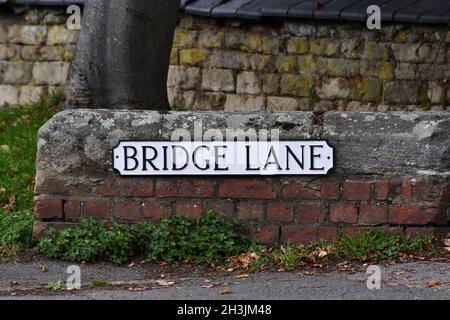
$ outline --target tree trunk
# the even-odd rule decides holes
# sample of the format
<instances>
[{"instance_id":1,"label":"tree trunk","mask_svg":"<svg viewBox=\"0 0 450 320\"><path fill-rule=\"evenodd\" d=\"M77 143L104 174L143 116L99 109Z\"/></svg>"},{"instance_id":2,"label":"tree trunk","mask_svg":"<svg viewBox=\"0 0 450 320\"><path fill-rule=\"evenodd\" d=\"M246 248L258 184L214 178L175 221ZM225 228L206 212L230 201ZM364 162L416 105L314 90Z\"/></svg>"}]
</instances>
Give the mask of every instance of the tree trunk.
<instances>
[{"instance_id":1,"label":"tree trunk","mask_svg":"<svg viewBox=\"0 0 450 320\"><path fill-rule=\"evenodd\" d=\"M88 0L85 7L82 27L66 87L64 107L68 108L142 109L149 110L169 110L166 84L173 38L179 5L179 0Z\"/></svg>"}]
</instances>

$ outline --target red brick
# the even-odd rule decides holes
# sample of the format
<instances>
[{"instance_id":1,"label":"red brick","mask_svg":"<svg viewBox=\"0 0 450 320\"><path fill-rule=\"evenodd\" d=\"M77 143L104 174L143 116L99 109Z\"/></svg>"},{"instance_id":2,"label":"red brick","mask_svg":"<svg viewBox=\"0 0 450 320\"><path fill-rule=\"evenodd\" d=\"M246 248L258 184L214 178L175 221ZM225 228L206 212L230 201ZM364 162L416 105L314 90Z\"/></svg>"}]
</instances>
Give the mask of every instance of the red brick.
<instances>
[{"instance_id":1,"label":"red brick","mask_svg":"<svg viewBox=\"0 0 450 320\"><path fill-rule=\"evenodd\" d=\"M434 236L438 238L447 238L448 234L450 234L450 228L440 228L410 227L411 228L406 228L406 233L411 236L416 237Z\"/></svg>"},{"instance_id":2,"label":"red brick","mask_svg":"<svg viewBox=\"0 0 450 320\"><path fill-rule=\"evenodd\" d=\"M88 217L96 219L105 219L105 220L110 218L110 203L107 201L97 200L99 201L90 201L84 202L83 209L82 217Z\"/></svg>"},{"instance_id":3,"label":"red brick","mask_svg":"<svg viewBox=\"0 0 450 320\"><path fill-rule=\"evenodd\" d=\"M249 202L245 201L239 203L237 209L237 215L239 220L249 221L256 220L260 221L260 222L264 220L264 206L262 203L258 202Z\"/></svg>"},{"instance_id":4,"label":"red brick","mask_svg":"<svg viewBox=\"0 0 450 320\"><path fill-rule=\"evenodd\" d=\"M254 179L246 180L226 180L220 183L219 190L219 196L222 198L242 198L246 199L250 198L257 199L272 199L276 198L276 193L271 183Z\"/></svg>"},{"instance_id":5,"label":"red brick","mask_svg":"<svg viewBox=\"0 0 450 320\"><path fill-rule=\"evenodd\" d=\"M64 206L65 220L68 221L77 221L80 219L81 213L81 203L78 201L66 201L65 205Z\"/></svg>"},{"instance_id":6,"label":"red brick","mask_svg":"<svg viewBox=\"0 0 450 320\"><path fill-rule=\"evenodd\" d=\"M314 190L310 188L308 188L306 183L294 183L288 185L284 187L282 192L284 198L300 199L305 200L317 200L321 198L321 195L320 191Z\"/></svg>"},{"instance_id":7,"label":"red brick","mask_svg":"<svg viewBox=\"0 0 450 320\"><path fill-rule=\"evenodd\" d=\"M150 199L152 200L146 201L144 203L143 213L145 218L153 220L158 220L162 218L170 216L173 214L173 210L172 205L170 201L162 200Z\"/></svg>"},{"instance_id":8,"label":"red brick","mask_svg":"<svg viewBox=\"0 0 450 320\"><path fill-rule=\"evenodd\" d=\"M282 203L269 203L268 206L268 211L267 216L269 221L282 222L291 222L293 219L293 206L292 204Z\"/></svg>"},{"instance_id":9,"label":"red brick","mask_svg":"<svg viewBox=\"0 0 450 320\"><path fill-rule=\"evenodd\" d=\"M210 198L214 197L214 182L209 180L202 180L189 178L181 179L170 179L166 179L157 181L156 186L156 195L159 197L185 197L206 198Z\"/></svg>"},{"instance_id":10,"label":"red brick","mask_svg":"<svg viewBox=\"0 0 450 320\"><path fill-rule=\"evenodd\" d=\"M387 234L393 234L402 233L402 228L394 227L342 227L341 230L341 235L354 235L358 234L362 232L368 232L372 230L379 230Z\"/></svg>"},{"instance_id":11,"label":"red brick","mask_svg":"<svg viewBox=\"0 0 450 320\"><path fill-rule=\"evenodd\" d=\"M258 231L256 235L257 242L267 245L275 245L278 243L279 233L279 227L273 226L262 226Z\"/></svg>"},{"instance_id":12,"label":"red brick","mask_svg":"<svg viewBox=\"0 0 450 320\"><path fill-rule=\"evenodd\" d=\"M445 199L447 188L447 184L444 182L420 180L421 181L416 181L413 187L414 198L418 200L429 201L441 201Z\"/></svg>"},{"instance_id":13,"label":"red brick","mask_svg":"<svg viewBox=\"0 0 450 320\"><path fill-rule=\"evenodd\" d=\"M339 195L340 189L339 182L323 182L321 186L321 198L324 199L333 200L337 200L339 199Z\"/></svg>"},{"instance_id":14,"label":"red brick","mask_svg":"<svg viewBox=\"0 0 450 320\"><path fill-rule=\"evenodd\" d=\"M63 219L63 201L61 200L48 199L46 200L36 200L35 203L35 215L40 219L44 220Z\"/></svg>"},{"instance_id":15,"label":"red brick","mask_svg":"<svg viewBox=\"0 0 450 320\"><path fill-rule=\"evenodd\" d=\"M389 180L378 180L376 181L375 182L375 191L374 198L377 200L386 200L388 197L390 191L390 187L391 185Z\"/></svg>"},{"instance_id":16,"label":"red brick","mask_svg":"<svg viewBox=\"0 0 450 320\"><path fill-rule=\"evenodd\" d=\"M115 203L114 210L114 217L116 220L127 221L137 221L142 219L141 213L142 203L139 201L132 201L128 200L130 201L120 201Z\"/></svg>"},{"instance_id":17,"label":"red brick","mask_svg":"<svg viewBox=\"0 0 450 320\"><path fill-rule=\"evenodd\" d=\"M356 205L338 204L332 204L330 210L330 220L333 222L341 223L339 222L348 223L356 223L357 221L357 213L358 209Z\"/></svg>"},{"instance_id":18,"label":"red brick","mask_svg":"<svg viewBox=\"0 0 450 320\"><path fill-rule=\"evenodd\" d=\"M392 224L411 225L441 224L445 224L446 220L444 215L438 208L432 207L423 207L419 205L408 205L392 205L390 208L389 222Z\"/></svg>"},{"instance_id":19,"label":"red brick","mask_svg":"<svg viewBox=\"0 0 450 320\"><path fill-rule=\"evenodd\" d=\"M109 179L105 181L97 188L96 193L102 196L121 196L150 197L154 195L153 186L153 181L148 178L119 178L115 179Z\"/></svg>"},{"instance_id":20,"label":"red brick","mask_svg":"<svg viewBox=\"0 0 450 320\"><path fill-rule=\"evenodd\" d=\"M216 213L222 213L226 216L230 218L234 217L234 207L235 207L233 202L229 200L210 200L206 202L206 209L212 211Z\"/></svg>"},{"instance_id":21,"label":"red brick","mask_svg":"<svg viewBox=\"0 0 450 320\"><path fill-rule=\"evenodd\" d=\"M48 177L42 181L40 181L36 184L35 193L37 195L44 195L75 196L91 196L94 185L88 182L80 183L69 183L65 180L61 180Z\"/></svg>"},{"instance_id":22,"label":"red brick","mask_svg":"<svg viewBox=\"0 0 450 320\"><path fill-rule=\"evenodd\" d=\"M327 241L336 241L337 239L337 227L333 226L319 226L318 229L318 239L324 240Z\"/></svg>"},{"instance_id":23,"label":"red brick","mask_svg":"<svg viewBox=\"0 0 450 320\"><path fill-rule=\"evenodd\" d=\"M299 204L298 207L296 214L297 221L301 223L315 223L320 222L324 220L324 217L322 213L322 208L320 205L308 204Z\"/></svg>"},{"instance_id":24,"label":"red brick","mask_svg":"<svg viewBox=\"0 0 450 320\"><path fill-rule=\"evenodd\" d=\"M360 213L359 218L361 223L370 224L383 224L387 223L388 219L388 207L385 205L380 205L370 204L368 205L361 205L360 208Z\"/></svg>"},{"instance_id":25,"label":"red brick","mask_svg":"<svg viewBox=\"0 0 450 320\"><path fill-rule=\"evenodd\" d=\"M202 202L197 200L194 200L190 201L177 201L175 204L175 214L178 216L186 216L194 219L201 218L204 216L204 210Z\"/></svg>"},{"instance_id":26,"label":"red brick","mask_svg":"<svg viewBox=\"0 0 450 320\"><path fill-rule=\"evenodd\" d=\"M366 201L370 199L371 186L371 182L369 181L345 181L343 185L343 196L345 200L361 200Z\"/></svg>"},{"instance_id":27,"label":"red brick","mask_svg":"<svg viewBox=\"0 0 450 320\"><path fill-rule=\"evenodd\" d=\"M340 229L340 236L355 235L361 232L362 231L369 230L369 228L363 227L365 228L357 227L343 227L341 228Z\"/></svg>"},{"instance_id":28,"label":"red brick","mask_svg":"<svg viewBox=\"0 0 450 320\"><path fill-rule=\"evenodd\" d=\"M412 200L413 198L413 184L414 182L407 178L404 178L402 182L402 193L403 199L408 200Z\"/></svg>"},{"instance_id":29,"label":"red brick","mask_svg":"<svg viewBox=\"0 0 450 320\"><path fill-rule=\"evenodd\" d=\"M314 242L317 240L317 227L309 226L302 227L298 226L287 226L281 228L281 243L299 243L306 244Z\"/></svg>"},{"instance_id":30,"label":"red brick","mask_svg":"<svg viewBox=\"0 0 450 320\"><path fill-rule=\"evenodd\" d=\"M33 229L33 233L34 237L39 238L37 239L41 238L46 235L46 231L47 232L49 228L53 228L62 229L70 228L74 227L78 225L77 223L59 222L45 222L37 220L34 222Z\"/></svg>"}]
</instances>

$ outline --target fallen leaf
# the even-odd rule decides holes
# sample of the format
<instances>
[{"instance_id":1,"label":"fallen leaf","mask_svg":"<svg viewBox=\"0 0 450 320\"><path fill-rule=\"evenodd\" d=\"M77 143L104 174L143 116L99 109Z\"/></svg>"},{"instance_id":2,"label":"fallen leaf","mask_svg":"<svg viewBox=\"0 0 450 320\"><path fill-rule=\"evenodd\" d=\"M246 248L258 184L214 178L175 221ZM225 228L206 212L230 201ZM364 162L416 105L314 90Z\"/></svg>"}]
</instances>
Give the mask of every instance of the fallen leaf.
<instances>
[{"instance_id":1,"label":"fallen leaf","mask_svg":"<svg viewBox=\"0 0 450 320\"><path fill-rule=\"evenodd\" d=\"M146 291L151 289L151 287L147 285L144 286L130 287L129 286L128 291L134 292L137 292Z\"/></svg>"},{"instance_id":2,"label":"fallen leaf","mask_svg":"<svg viewBox=\"0 0 450 320\"><path fill-rule=\"evenodd\" d=\"M444 241L444 245L447 247L450 247L450 239L445 239Z\"/></svg>"},{"instance_id":3,"label":"fallen leaf","mask_svg":"<svg viewBox=\"0 0 450 320\"><path fill-rule=\"evenodd\" d=\"M239 274L241 275L236 275L235 278L238 279L248 278L249 276L249 274Z\"/></svg>"},{"instance_id":4,"label":"fallen leaf","mask_svg":"<svg viewBox=\"0 0 450 320\"><path fill-rule=\"evenodd\" d=\"M48 271L48 270L45 264L40 264L40 272L44 273Z\"/></svg>"},{"instance_id":5,"label":"fallen leaf","mask_svg":"<svg viewBox=\"0 0 450 320\"><path fill-rule=\"evenodd\" d=\"M232 272L235 270L233 268L229 268L228 267L227 272Z\"/></svg>"},{"instance_id":6,"label":"fallen leaf","mask_svg":"<svg viewBox=\"0 0 450 320\"><path fill-rule=\"evenodd\" d=\"M440 284L439 280L435 279L431 280L427 285L430 289L431 288L435 286L440 285Z\"/></svg>"},{"instance_id":7,"label":"fallen leaf","mask_svg":"<svg viewBox=\"0 0 450 320\"><path fill-rule=\"evenodd\" d=\"M205 288L208 289L213 287L215 285L212 284L208 284L210 285L202 285L201 288Z\"/></svg>"},{"instance_id":8,"label":"fallen leaf","mask_svg":"<svg viewBox=\"0 0 450 320\"><path fill-rule=\"evenodd\" d=\"M222 295L227 295L232 293L228 287L224 288L220 293Z\"/></svg>"},{"instance_id":9,"label":"fallen leaf","mask_svg":"<svg viewBox=\"0 0 450 320\"><path fill-rule=\"evenodd\" d=\"M160 286L164 286L166 287L171 286L175 284L176 283L172 281L168 281L160 279L161 280L157 280L156 283Z\"/></svg>"},{"instance_id":10,"label":"fallen leaf","mask_svg":"<svg viewBox=\"0 0 450 320\"><path fill-rule=\"evenodd\" d=\"M135 266L135 264L136 263L132 262L131 263L127 265L129 268L130 266L130 268Z\"/></svg>"},{"instance_id":11,"label":"fallen leaf","mask_svg":"<svg viewBox=\"0 0 450 320\"><path fill-rule=\"evenodd\" d=\"M6 189L2 187L0 187L0 194L7 192L6 191Z\"/></svg>"},{"instance_id":12,"label":"fallen leaf","mask_svg":"<svg viewBox=\"0 0 450 320\"><path fill-rule=\"evenodd\" d=\"M318 256L320 257L318 258L323 258L327 256L328 254L326 251L322 250L323 251L320 251Z\"/></svg>"}]
</instances>

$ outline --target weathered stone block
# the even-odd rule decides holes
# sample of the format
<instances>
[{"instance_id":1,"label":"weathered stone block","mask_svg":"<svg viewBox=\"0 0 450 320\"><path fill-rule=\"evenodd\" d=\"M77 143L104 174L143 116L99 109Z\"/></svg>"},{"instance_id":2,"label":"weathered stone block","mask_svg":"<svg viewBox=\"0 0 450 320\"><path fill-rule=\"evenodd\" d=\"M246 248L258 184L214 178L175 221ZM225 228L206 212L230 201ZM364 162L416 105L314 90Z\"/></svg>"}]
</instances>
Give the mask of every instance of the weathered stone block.
<instances>
[{"instance_id":1,"label":"weathered stone block","mask_svg":"<svg viewBox=\"0 0 450 320\"><path fill-rule=\"evenodd\" d=\"M276 67L275 62L273 56L268 55L256 54L252 54L251 57L250 61L252 70L257 71L268 73L271 73L276 71Z\"/></svg>"},{"instance_id":2,"label":"weathered stone block","mask_svg":"<svg viewBox=\"0 0 450 320\"><path fill-rule=\"evenodd\" d=\"M6 25L2 24L0 24L0 43L5 44L8 42L8 29Z\"/></svg>"},{"instance_id":3,"label":"weathered stone block","mask_svg":"<svg viewBox=\"0 0 450 320\"><path fill-rule=\"evenodd\" d=\"M12 46L8 45L0 44L0 60L9 60L15 58L18 52L17 47L18 46Z\"/></svg>"},{"instance_id":4,"label":"weathered stone block","mask_svg":"<svg viewBox=\"0 0 450 320\"><path fill-rule=\"evenodd\" d=\"M179 63L182 65L198 65L207 60L209 53L208 51L201 49L185 49L179 51Z\"/></svg>"},{"instance_id":5,"label":"weathered stone block","mask_svg":"<svg viewBox=\"0 0 450 320\"><path fill-rule=\"evenodd\" d=\"M78 34L78 30L70 30L64 25L60 25L56 26L53 26L49 28L47 37L46 42L47 45L52 46L56 45L75 44L77 39Z\"/></svg>"},{"instance_id":6,"label":"weathered stone block","mask_svg":"<svg viewBox=\"0 0 450 320\"><path fill-rule=\"evenodd\" d=\"M317 95L322 99L328 99L345 98L350 94L350 89L346 80L339 78L331 78L323 81L317 88Z\"/></svg>"},{"instance_id":7,"label":"weathered stone block","mask_svg":"<svg viewBox=\"0 0 450 320\"><path fill-rule=\"evenodd\" d=\"M418 99L417 90L418 92L418 87L417 82L413 81L393 81L385 84L385 93L384 91L385 101L388 103L412 104L416 104Z\"/></svg>"},{"instance_id":8,"label":"weathered stone block","mask_svg":"<svg viewBox=\"0 0 450 320\"><path fill-rule=\"evenodd\" d=\"M15 86L7 85L0 85L0 107L7 105L17 105L19 101L19 91Z\"/></svg>"},{"instance_id":9,"label":"weathered stone block","mask_svg":"<svg viewBox=\"0 0 450 320\"><path fill-rule=\"evenodd\" d=\"M173 112L165 114L149 111L74 110L69 110L57 114L45 125L40 130L38 136L38 159L36 183L36 190L42 192L49 181L63 180L67 186L84 184L84 189L88 190L102 181L116 176L112 168L112 149L122 140L165 140L170 139L172 132L178 128L187 128L194 138L194 121L201 121L203 128L203 133L210 129L219 129L225 137L227 129L237 129L243 132L250 128L280 129L281 139L299 139L310 137L314 128L313 113L277 113L267 114L263 113L251 114L216 112L203 113L181 112Z\"/></svg>"},{"instance_id":10,"label":"weathered stone block","mask_svg":"<svg viewBox=\"0 0 450 320\"><path fill-rule=\"evenodd\" d=\"M32 71L34 79L38 85L64 85L69 71L70 64L66 62L50 62L46 63L44 62L42 63L35 63Z\"/></svg>"},{"instance_id":11,"label":"weathered stone block","mask_svg":"<svg viewBox=\"0 0 450 320\"><path fill-rule=\"evenodd\" d=\"M310 24L293 22L288 22L290 23L286 23L289 34L290 33L293 35L301 37L308 36L306 37L311 37L315 36L316 31L316 27L314 24Z\"/></svg>"},{"instance_id":12,"label":"weathered stone block","mask_svg":"<svg viewBox=\"0 0 450 320\"><path fill-rule=\"evenodd\" d=\"M248 96L244 95L228 94L226 98L225 106L225 110L233 112L254 112L263 111L265 108L265 98L260 96Z\"/></svg>"},{"instance_id":13,"label":"weathered stone block","mask_svg":"<svg viewBox=\"0 0 450 320\"><path fill-rule=\"evenodd\" d=\"M335 56L339 55L340 51L340 42L336 40L325 39L322 39L318 40L312 40L311 43L311 47L310 49L311 53L316 55L323 56L329 56L327 57Z\"/></svg>"},{"instance_id":14,"label":"weathered stone block","mask_svg":"<svg viewBox=\"0 0 450 320\"><path fill-rule=\"evenodd\" d=\"M222 48L224 44L225 36L225 35L224 31L213 29L206 29L200 31L199 39L199 43L201 47L210 49L213 48Z\"/></svg>"},{"instance_id":15,"label":"weathered stone block","mask_svg":"<svg viewBox=\"0 0 450 320\"><path fill-rule=\"evenodd\" d=\"M437 58L436 63L443 63L445 60L445 51L441 49L438 54L439 46L435 44L433 45L429 44L417 43L411 44L393 44L392 47L393 54L396 60L402 62L434 62L437 53Z\"/></svg>"},{"instance_id":16,"label":"weathered stone block","mask_svg":"<svg viewBox=\"0 0 450 320\"><path fill-rule=\"evenodd\" d=\"M350 90L349 97L353 99L367 101L379 102L382 97L382 93L383 85L381 80L376 78L372 78L368 77L370 78L366 78L355 80L352 85L352 90Z\"/></svg>"},{"instance_id":17,"label":"weathered stone block","mask_svg":"<svg viewBox=\"0 0 450 320\"><path fill-rule=\"evenodd\" d=\"M301 102L301 100L296 98L286 97L268 97L267 106L267 110L271 112L290 111L295 111L300 110Z\"/></svg>"},{"instance_id":18,"label":"weathered stone block","mask_svg":"<svg viewBox=\"0 0 450 320\"><path fill-rule=\"evenodd\" d=\"M444 175L450 173L450 113L420 112L406 114L401 112L385 113L362 113L329 113L325 114L323 137L329 140L336 149L336 157L339 162L336 169L339 173L390 175Z\"/></svg>"},{"instance_id":19,"label":"weathered stone block","mask_svg":"<svg viewBox=\"0 0 450 320\"><path fill-rule=\"evenodd\" d=\"M201 69L193 67L177 66L170 66L168 76L168 87L183 89L195 89L200 87L201 79Z\"/></svg>"},{"instance_id":20,"label":"weathered stone block","mask_svg":"<svg viewBox=\"0 0 450 320\"><path fill-rule=\"evenodd\" d=\"M260 93L261 91L260 82L258 77L255 73L251 72L243 72L239 74L238 74L237 78L236 93L252 94L256 95Z\"/></svg>"},{"instance_id":21,"label":"weathered stone block","mask_svg":"<svg viewBox=\"0 0 450 320\"><path fill-rule=\"evenodd\" d=\"M40 45L45 43L47 36L47 28L44 26L32 26L26 25L22 26L18 25L14 25L9 28L8 39L10 43L18 44L31 45Z\"/></svg>"},{"instance_id":22,"label":"weathered stone block","mask_svg":"<svg viewBox=\"0 0 450 320\"><path fill-rule=\"evenodd\" d=\"M43 95L44 95L46 91L44 87L25 86L21 86L20 93L19 102L21 105L36 101Z\"/></svg>"},{"instance_id":23,"label":"weathered stone block","mask_svg":"<svg viewBox=\"0 0 450 320\"><path fill-rule=\"evenodd\" d=\"M239 51L231 50L220 50L218 51L213 51L211 54L207 63L210 68L229 69L237 69L246 70L250 69L251 64L250 61L250 54Z\"/></svg>"},{"instance_id":24,"label":"weathered stone block","mask_svg":"<svg viewBox=\"0 0 450 320\"><path fill-rule=\"evenodd\" d=\"M360 62L354 60L342 59L322 58L317 59L318 70L315 71L318 72L323 69L329 76L336 77L345 77L349 78L357 76L359 73L359 68Z\"/></svg>"},{"instance_id":25,"label":"weathered stone block","mask_svg":"<svg viewBox=\"0 0 450 320\"><path fill-rule=\"evenodd\" d=\"M390 48L388 43L380 43L376 42L366 41L365 44L364 48L364 52L362 58L369 60L388 60L389 58L389 52Z\"/></svg>"},{"instance_id":26,"label":"weathered stone block","mask_svg":"<svg viewBox=\"0 0 450 320\"><path fill-rule=\"evenodd\" d=\"M204 69L202 76L202 89L212 91L216 91L231 92L235 91L235 82L233 74L231 70L217 69Z\"/></svg>"},{"instance_id":27,"label":"weathered stone block","mask_svg":"<svg viewBox=\"0 0 450 320\"><path fill-rule=\"evenodd\" d=\"M297 66L298 61L296 57L294 56L279 56L276 62L276 66L279 73L297 73L298 69L298 64Z\"/></svg>"},{"instance_id":28,"label":"weathered stone block","mask_svg":"<svg viewBox=\"0 0 450 320\"><path fill-rule=\"evenodd\" d=\"M264 93L273 95L277 94L279 90L280 76L279 74L267 74L262 76L263 85L262 89Z\"/></svg>"},{"instance_id":29,"label":"weathered stone block","mask_svg":"<svg viewBox=\"0 0 450 320\"><path fill-rule=\"evenodd\" d=\"M3 69L3 72L0 73L0 79L3 78L3 83L12 85L25 84L31 80L31 76L32 66L30 63L18 62L0 62L3 66L0 65L0 70Z\"/></svg>"},{"instance_id":30,"label":"weathered stone block","mask_svg":"<svg viewBox=\"0 0 450 320\"><path fill-rule=\"evenodd\" d=\"M392 80L394 76L394 66L392 63L388 62L363 61L362 61L360 63L360 75L363 77L372 77L379 78L383 80L388 81Z\"/></svg>"},{"instance_id":31,"label":"weathered stone block","mask_svg":"<svg viewBox=\"0 0 450 320\"><path fill-rule=\"evenodd\" d=\"M181 28L177 28L175 32L173 46L180 49L185 48L192 48L196 46L198 39L198 32L196 31L189 31L185 29Z\"/></svg>"},{"instance_id":32,"label":"weathered stone block","mask_svg":"<svg viewBox=\"0 0 450 320\"><path fill-rule=\"evenodd\" d=\"M198 93L195 100L195 104L194 109L199 110L223 110L226 99L226 95L225 93L207 92L200 92L202 93Z\"/></svg>"},{"instance_id":33,"label":"weathered stone block","mask_svg":"<svg viewBox=\"0 0 450 320\"><path fill-rule=\"evenodd\" d=\"M302 75L284 74L281 78L281 85L280 83L281 90L281 94L285 94L290 95L307 97L309 93L311 86L311 80L306 75Z\"/></svg>"},{"instance_id":34,"label":"weathered stone block","mask_svg":"<svg viewBox=\"0 0 450 320\"><path fill-rule=\"evenodd\" d=\"M306 54L308 53L310 48L309 39L305 37L289 37L286 44L286 49L288 53L293 54Z\"/></svg>"}]
</instances>

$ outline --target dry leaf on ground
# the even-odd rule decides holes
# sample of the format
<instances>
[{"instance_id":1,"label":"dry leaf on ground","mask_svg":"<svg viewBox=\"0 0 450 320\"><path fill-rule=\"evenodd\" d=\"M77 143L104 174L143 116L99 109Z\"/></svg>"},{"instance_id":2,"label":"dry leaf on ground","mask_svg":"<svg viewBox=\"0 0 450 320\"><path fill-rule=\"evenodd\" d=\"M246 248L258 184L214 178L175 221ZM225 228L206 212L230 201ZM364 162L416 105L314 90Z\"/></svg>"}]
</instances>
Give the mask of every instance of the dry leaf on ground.
<instances>
[{"instance_id":1,"label":"dry leaf on ground","mask_svg":"<svg viewBox=\"0 0 450 320\"><path fill-rule=\"evenodd\" d=\"M431 288L435 286L440 285L440 281L436 279L434 279L430 281L427 285L430 289Z\"/></svg>"},{"instance_id":2,"label":"dry leaf on ground","mask_svg":"<svg viewBox=\"0 0 450 320\"><path fill-rule=\"evenodd\" d=\"M160 286L165 286L165 287L174 285L176 283L172 281L168 281L160 279L161 280L157 280L156 283Z\"/></svg>"}]
</instances>

